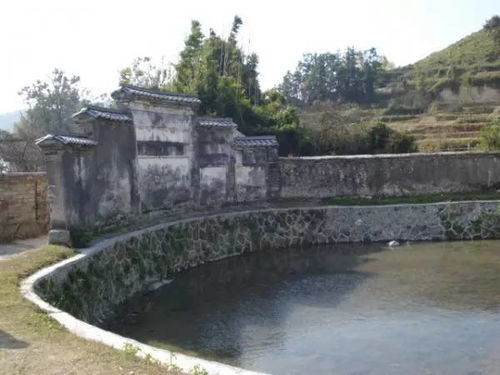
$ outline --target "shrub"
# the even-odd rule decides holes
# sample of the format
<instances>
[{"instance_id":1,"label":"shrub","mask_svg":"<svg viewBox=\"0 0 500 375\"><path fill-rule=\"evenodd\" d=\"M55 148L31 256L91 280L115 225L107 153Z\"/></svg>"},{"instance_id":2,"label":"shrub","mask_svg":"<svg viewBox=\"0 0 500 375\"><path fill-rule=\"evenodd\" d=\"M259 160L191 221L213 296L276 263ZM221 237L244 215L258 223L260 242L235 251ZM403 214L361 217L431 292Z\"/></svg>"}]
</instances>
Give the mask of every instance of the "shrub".
<instances>
[{"instance_id":1,"label":"shrub","mask_svg":"<svg viewBox=\"0 0 500 375\"><path fill-rule=\"evenodd\" d=\"M389 137L388 148L390 153L406 153L417 152L418 148L416 142L415 137L407 133L399 132L394 130Z\"/></svg>"},{"instance_id":2,"label":"shrub","mask_svg":"<svg viewBox=\"0 0 500 375\"><path fill-rule=\"evenodd\" d=\"M414 108L401 105L392 104L382 113L385 115L416 115L420 114L424 112L424 108Z\"/></svg>"},{"instance_id":3,"label":"shrub","mask_svg":"<svg viewBox=\"0 0 500 375\"><path fill-rule=\"evenodd\" d=\"M389 127L383 123L378 123L370 129L368 139L371 153L405 153L416 152L418 148L417 147L415 138L410 134L397 131Z\"/></svg>"},{"instance_id":4,"label":"shrub","mask_svg":"<svg viewBox=\"0 0 500 375\"><path fill-rule=\"evenodd\" d=\"M500 117L496 117L496 118L492 120L489 124L482 128L480 134L480 145L481 149L491 151L496 150L500 150Z\"/></svg>"}]
</instances>

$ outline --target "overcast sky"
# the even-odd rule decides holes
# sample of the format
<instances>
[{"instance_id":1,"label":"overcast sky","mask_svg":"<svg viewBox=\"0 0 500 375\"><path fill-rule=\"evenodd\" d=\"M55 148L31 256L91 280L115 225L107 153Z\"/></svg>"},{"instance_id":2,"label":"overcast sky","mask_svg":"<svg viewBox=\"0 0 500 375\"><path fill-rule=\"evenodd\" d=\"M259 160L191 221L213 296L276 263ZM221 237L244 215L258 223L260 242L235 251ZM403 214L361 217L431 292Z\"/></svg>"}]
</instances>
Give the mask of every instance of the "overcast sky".
<instances>
[{"instance_id":1,"label":"overcast sky","mask_svg":"<svg viewBox=\"0 0 500 375\"><path fill-rule=\"evenodd\" d=\"M246 51L255 51L260 59L260 77L263 88L270 88L278 84L286 71L294 68L303 53L335 51L351 46L361 49L374 47L399 66L411 63L481 28L485 20L495 14L500 14L500 0L304 0L300 1L244 0L133 0L84 0L0 0L0 113L24 107L21 96L16 95L21 88L37 79L45 79L55 67L81 76L82 85L97 95L114 90L118 81L118 70L130 64L135 57L144 56L175 62L193 18L200 21L206 34L210 28L227 36L235 13L242 17L244 24L241 30L240 43Z\"/></svg>"}]
</instances>

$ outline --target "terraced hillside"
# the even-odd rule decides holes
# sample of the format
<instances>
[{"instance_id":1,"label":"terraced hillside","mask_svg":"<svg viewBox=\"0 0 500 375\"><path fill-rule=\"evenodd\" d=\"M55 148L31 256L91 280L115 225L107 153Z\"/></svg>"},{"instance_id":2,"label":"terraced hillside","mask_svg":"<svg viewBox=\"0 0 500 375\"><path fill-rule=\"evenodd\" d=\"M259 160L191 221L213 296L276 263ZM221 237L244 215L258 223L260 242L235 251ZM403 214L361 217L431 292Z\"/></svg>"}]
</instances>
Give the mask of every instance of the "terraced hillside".
<instances>
[{"instance_id":1,"label":"terraced hillside","mask_svg":"<svg viewBox=\"0 0 500 375\"><path fill-rule=\"evenodd\" d=\"M389 86L394 91L398 86L401 90L402 82L406 87L399 96L389 101L388 105L398 105L414 110L411 114L390 115L378 117L383 121L388 122L390 126L398 130L407 131L416 137L420 151L468 150L477 146L480 129L495 116L500 116L500 45L489 32L483 29L464 38L444 49L434 53L412 65L394 71ZM419 100L414 100L419 92Z\"/></svg>"},{"instance_id":2,"label":"terraced hillside","mask_svg":"<svg viewBox=\"0 0 500 375\"><path fill-rule=\"evenodd\" d=\"M380 119L386 122L393 128L400 131L406 131L415 136L418 145L419 151L425 152L444 151L462 151L474 149L479 142L479 136L481 128L488 123L496 116L500 116L500 103L467 103L457 107L450 109L443 108L434 112L428 112L419 115L397 116L381 116Z\"/></svg>"},{"instance_id":3,"label":"terraced hillside","mask_svg":"<svg viewBox=\"0 0 500 375\"><path fill-rule=\"evenodd\" d=\"M350 144L361 141L362 128L381 121L396 130L409 133L415 137L419 151L426 152L472 150L478 145L481 129L496 117L500 117L500 41L496 41L490 32L483 29L464 38L444 49L434 53L411 65L387 71L376 89L378 101L360 104L349 103L317 102L301 110L300 118L302 126L312 132L316 143L336 144L336 139L343 139L345 143ZM340 150L357 154L362 147L347 147Z\"/></svg>"}]
</instances>

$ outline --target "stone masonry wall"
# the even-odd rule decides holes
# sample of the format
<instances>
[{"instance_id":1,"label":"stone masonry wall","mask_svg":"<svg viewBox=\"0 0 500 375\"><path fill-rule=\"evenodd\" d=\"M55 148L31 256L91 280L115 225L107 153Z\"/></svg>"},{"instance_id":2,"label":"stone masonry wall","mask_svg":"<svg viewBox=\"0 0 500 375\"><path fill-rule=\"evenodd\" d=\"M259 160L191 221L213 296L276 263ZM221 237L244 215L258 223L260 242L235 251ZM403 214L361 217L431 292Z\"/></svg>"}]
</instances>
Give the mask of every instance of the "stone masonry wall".
<instances>
[{"instance_id":1,"label":"stone masonry wall","mask_svg":"<svg viewBox=\"0 0 500 375\"><path fill-rule=\"evenodd\" d=\"M14 173L10 174L0 174L0 242L9 241L15 239L34 237L43 234L47 233L49 217L47 199L47 179L44 173Z\"/></svg>"},{"instance_id":2,"label":"stone masonry wall","mask_svg":"<svg viewBox=\"0 0 500 375\"><path fill-rule=\"evenodd\" d=\"M498 201L482 202L465 202L410 205L365 206L330 206L303 208L271 209L228 213L169 222L101 242L47 276L36 285L37 292L50 303L80 319L93 323L101 321L111 313L114 307L133 295L148 290L152 284L172 277L175 272L211 261L248 252L307 245L398 240L404 241L482 239L500 237L500 217Z\"/></svg>"},{"instance_id":3,"label":"stone masonry wall","mask_svg":"<svg viewBox=\"0 0 500 375\"><path fill-rule=\"evenodd\" d=\"M393 196L427 194L432 193L495 190L500 189L500 153L438 153L432 154L369 155L289 158L280 158L281 198L323 198L341 196L373 196L380 195Z\"/></svg>"}]
</instances>

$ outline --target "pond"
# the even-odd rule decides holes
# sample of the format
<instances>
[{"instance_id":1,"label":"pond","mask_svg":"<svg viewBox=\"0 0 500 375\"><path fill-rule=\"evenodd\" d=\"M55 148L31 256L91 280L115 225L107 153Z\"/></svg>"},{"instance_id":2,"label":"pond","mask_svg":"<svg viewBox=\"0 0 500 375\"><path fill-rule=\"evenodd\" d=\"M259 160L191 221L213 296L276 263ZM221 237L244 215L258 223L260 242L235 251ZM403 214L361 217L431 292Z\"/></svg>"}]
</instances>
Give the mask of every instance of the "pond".
<instances>
[{"instance_id":1,"label":"pond","mask_svg":"<svg viewBox=\"0 0 500 375\"><path fill-rule=\"evenodd\" d=\"M107 327L121 334L155 346L167 348L253 370L276 374L500 374L500 241L474 242L420 243L391 248L384 245L348 245L269 251L245 255L205 265L179 273L171 283L150 294L132 299L120 309L119 316Z\"/></svg>"}]
</instances>

